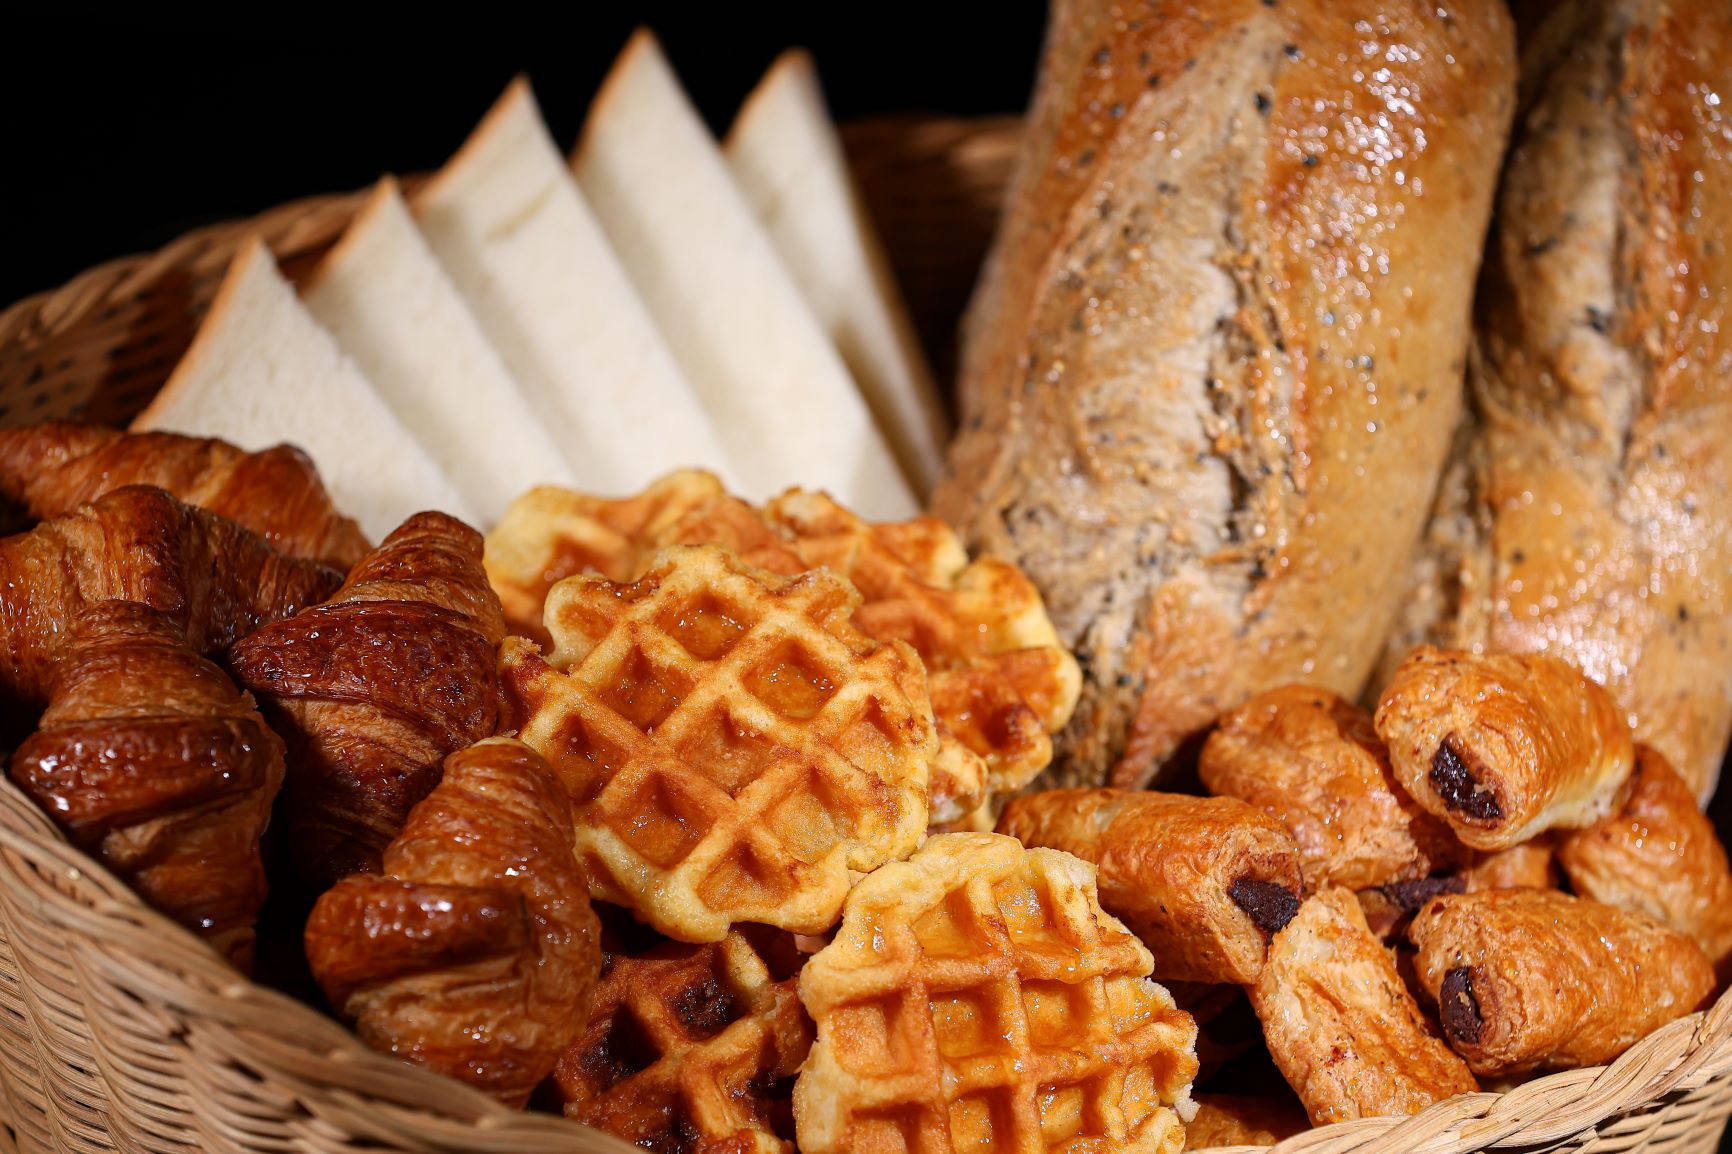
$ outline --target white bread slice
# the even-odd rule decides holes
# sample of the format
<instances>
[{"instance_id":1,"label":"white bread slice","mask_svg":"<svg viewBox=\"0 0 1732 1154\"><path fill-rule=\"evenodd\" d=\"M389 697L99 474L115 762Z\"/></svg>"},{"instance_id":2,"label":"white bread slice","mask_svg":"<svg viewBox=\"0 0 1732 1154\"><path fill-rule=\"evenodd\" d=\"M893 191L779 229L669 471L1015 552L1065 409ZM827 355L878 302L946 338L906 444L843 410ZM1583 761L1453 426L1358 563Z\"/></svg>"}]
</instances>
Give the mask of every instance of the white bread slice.
<instances>
[{"instance_id":1,"label":"white bread slice","mask_svg":"<svg viewBox=\"0 0 1732 1154\"><path fill-rule=\"evenodd\" d=\"M302 301L360 367L397 415L488 524L494 524L517 495L539 484L574 485L575 475L417 230L394 180L387 176L301 289Z\"/></svg>"},{"instance_id":2,"label":"white bread slice","mask_svg":"<svg viewBox=\"0 0 1732 1154\"><path fill-rule=\"evenodd\" d=\"M472 522L473 514L466 502L334 340L305 309L262 242L254 238L237 253L193 343L155 399L133 422L134 430L163 430L224 439L254 451L285 441L299 446L312 457L338 508L355 517L368 535L378 541L414 512L435 508Z\"/></svg>"},{"instance_id":3,"label":"white bread slice","mask_svg":"<svg viewBox=\"0 0 1732 1154\"><path fill-rule=\"evenodd\" d=\"M749 496L760 498L792 484L821 487L873 519L898 519L916 511L914 495L838 354L733 182L718 147L685 96L652 35L640 29L624 50L592 105L572 164L584 193L724 439Z\"/></svg>"},{"instance_id":4,"label":"white bread slice","mask_svg":"<svg viewBox=\"0 0 1732 1154\"><path fill-rule=\"evenodd\" d=\"M744 103L724 143L724 153L738 185L812 309L841 354L904 470L924 499L942 472L951 427L888 261L856 189L809 54L797 49L782 53Z\"/></svg>"},{"instance_id":5,"label":"white bread slice","mask_svg":"<svg viewBox=\"0 0 1732 1154\"><path fill-rule=\"evenodd\" d=\"M455 156L410 200L422 232L574 470L580 486L594 492L631 492L673 468L700 466L730 477L732 471L721 442L588 208L548 133L526 80L516 78Z\"/></svg>"}]
</instances>

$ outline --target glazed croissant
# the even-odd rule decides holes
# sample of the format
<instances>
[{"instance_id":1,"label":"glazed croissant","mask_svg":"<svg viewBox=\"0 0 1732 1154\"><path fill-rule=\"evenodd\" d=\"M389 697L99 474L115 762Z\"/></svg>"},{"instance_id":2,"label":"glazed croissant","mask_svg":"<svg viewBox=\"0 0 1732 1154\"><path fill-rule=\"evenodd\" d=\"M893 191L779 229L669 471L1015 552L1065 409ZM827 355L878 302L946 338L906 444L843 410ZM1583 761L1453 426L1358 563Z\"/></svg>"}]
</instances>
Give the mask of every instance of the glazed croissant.
<instances>
[{"instance_id":1,"label":"glazed croissant","mask_svg":"<svg viewBox=\"0 0 1732 1154\"><path fill-rule=\"evenodd\" d=\"M283 444L258 452L247 452L223 441L168 433L134 433L68 422L50 422L0 431L0 495L21 504L34 519L53 519L126 484L148 484L166 490L182 501L228 518L262 536L273 548L286 555L317 560L346 571L371 547L355 521L336 512L311 460L297 448Z\"/></svg>"},{"instance_id":2,"label":"glazed croissant","mask_svg":"<svg viewBox=\"0 0 1732 1154\"><path fill-rule=\"evenodd\" d=\"M433 789L446 756L494 733L497 716L496 649L505 632L500 604L481 569L482 538L475 530L444 514L428 512L410 518L356 566L331 600L252 634L233 649L228 659L238 681L259 696L267 715L289 743L290 774L283 805L292 856L301 879L322 887L346 875L377 870L381 853L400 829L411 808Z\"/></svg>"},{"instance_id":3,"label":"glazed croissant","mask_svg":"<svg viewBox=\"0 0 1732 1154\"><path fill-rule=\"evenodd\" d=\"M305 945L313 973L333 1006L371 1047L468 1082L517 1107L550 1073L583 1024L600 969L600 928L575 856L571 806L564 786L548 763L526 746L508 739L490 739L449 757L440 783L414 811L383 857L384 876L347 877L319 899L306 928Z\"/></svg>"},{"instance_id":4,"label":"glazed croissant","mask_svg":"<svg viewBox=\"0 0 1732 1154\"><path fill-rule=\"evenodd\" d=\"M163 612L194 653L217 653L266 622L285 617L324 599L341 580L339 573L318 563L281 556L254 533L209 512L184 505L161 489L130 485L0 543L0 587L8 591L0 601L0 690L31 708L46 705L66 627L87 607L111 600L133 601Z\"/></svg>"},{"instance_id":5,"label":"glazed croissant","mask_svg":"<svg viewBox=\"0 0 1732 1154\"><path fill-rule=\"evenodd\" d=\"M24 741L10 762L13 780L55 820L73 843L90 852L156 908L201 935L244 970L250 966L256 919L267 888L258 846L284 773L283 744L218 667L186 645L181 626L169 615L135 602L113 601L91 607L75 620L52 680L51 699L38 731Z\"/></svg>"}]
</instances>

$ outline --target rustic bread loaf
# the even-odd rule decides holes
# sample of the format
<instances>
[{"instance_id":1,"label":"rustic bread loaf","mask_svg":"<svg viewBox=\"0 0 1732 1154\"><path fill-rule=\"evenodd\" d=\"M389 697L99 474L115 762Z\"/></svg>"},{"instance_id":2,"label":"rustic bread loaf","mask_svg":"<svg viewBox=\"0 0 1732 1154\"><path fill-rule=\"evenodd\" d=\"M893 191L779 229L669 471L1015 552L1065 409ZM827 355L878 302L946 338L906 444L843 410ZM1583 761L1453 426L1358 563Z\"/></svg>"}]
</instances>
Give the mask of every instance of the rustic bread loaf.
<instances>
[{"instance_id":1,"label":"rustic bread loaf","mask_svg":"<svg viewBox=\"0 0 1732 1154\"><path fill-rule=\"evenodd\" d=\"M1401 571L1422 527L1459 407L1474 280L1514 97L1514 34L1502 3L1345 0L1158 0L1129 19L1105 0L1069 0L1054 11L1031 127L999 237L967 320L960 398L965 421L934 505L985 550L1011 558L1034 578L1089 676L1064 746L1069 781L1141 783L1190 736L1254 692L1295 680L1357 695L1395 614Z\"/></svg>"},{"instance_id":2,"label":"rustic bread loaf","mask_svg":"<svg viewBox=\"0 0 1732 1154\"><path fill-rule=\"evenodd\" d=\"M1732 96L1732 9L1679 0L1573 0L1558 7L1524 49L1521 124L1503 181L1478 312L1471 420L1421 554L1416 588L1390 654L1422 639L1457 648L1551 652L1612 688L1643 741L1664 753L1702 799L1712 791L1732 723L1732 333L1726 314L1732 286L1732 116L1719 102Z\"/></svg>"}]
</instances>

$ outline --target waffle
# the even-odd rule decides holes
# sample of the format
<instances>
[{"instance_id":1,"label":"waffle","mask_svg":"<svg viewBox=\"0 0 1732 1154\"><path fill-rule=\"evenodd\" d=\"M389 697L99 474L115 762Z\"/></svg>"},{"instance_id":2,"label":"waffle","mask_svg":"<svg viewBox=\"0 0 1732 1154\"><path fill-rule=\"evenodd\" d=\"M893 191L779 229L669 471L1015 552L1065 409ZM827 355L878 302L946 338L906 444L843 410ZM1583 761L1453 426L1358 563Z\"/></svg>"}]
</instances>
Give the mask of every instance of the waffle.
<instances>
[{"instance_id":1,"label":"waffle","mask_svg":"<svg viewBox=\"0 0 1732 1154\"><path fill-rule=\"evenodd\" d=\"M817 1024L817 1039L793 1094L798 1141L803 1154L935 1154L978 1149L1020 1153L1178 1152L1196 1066L1195 1025L1162 987L1146 979L1153 962L1148 950L1098 905L1093 868L1073 857L988 833L933 836L909 861L884 867L861 882L850 896L836 940L809 960L799 977L800 997Z\"/></svg>"},{"instance_id":2,"label":"waffle","mask_svg":"<svg viewBox=\"0 0 1732 1154\"><path fill-rule=\"evenodd\" d=\"M617 499L598 498L547 485L533 489L516 499L486 540L485 561L487 576L500 597L511 632L540 641L548 639L542 619L546 594L561 578L581 573L595 573L617 581L633 580L646 567L662 529L690 511L724 495L723 485L714 475L696 470L679 470L656 481L637 496Z\"/></svg>"},{"instance_id":3,"label":"waffle","mask_svg":"<svg viewBox=\"0 0 1732 1154\"><path fill-rule=\"evenodd\" d=\"M723 492L713 476L689 472L672 474L630 501L603 502L554 490L537 490L520 501L488 540L488 564L517 631L543 640L538 602L551 583L542 579L585 569L628 581L659 545L714 543L729 548L754 565L788 576L822 565L852 580L865 598L854 624L877 640L900 639L913 646L927 666L930 694L946 748L933 772L930 806L934 822L955 822L982 805L990 793L1018 790L1045 768L1052 756L1051 735L1068 723L1081 686L1079 667L1062 646L1034 586L1013 566L986 558L972 563L952 529L932 517L885 525L866 522L823 495L794 489L760 510Z\"/></svg>"},{"instance_id":4,"label":"waffle","mask_svg":"<svg viewBox=\"0 0 1732 1154\"><path fill-rule=\"evenodd\" d=\"M577 847L597 897L626 906L667 935L687 941L720 941L734 922L757 922L800 933L823 933L836 923L854 871L867 871L911 853L926 826L928 775L939 745L918 657L905 644L871 642L848 623L859 596L849 584L821 570L786 579L749 566L718 547L666 549L638 582L623 586L596 576L568 578L549 594L546 618L556 648L546 659L524 638L508 638L500 653L507 722L565 773L577 803Z\"/></svg>"},{"instance_id":5,"label":"waffle","mask_svg":"<svg viewBox=\"0 0 1732 1154\"><path fill-rule=\"evenodd\" d=\"M790 964L794 952L787 934L761 952L746 935L734 930L718 943L694 945L660 939L633 943L612 936L607 942L602 981L585 1025L559 1064L553 1079L567 1117L613 1133L631 1143L668 1154L793 1154L791 1096L793 1079L812 1044L812 1027L798 1000Z\"/></svg>"}]
</instances>

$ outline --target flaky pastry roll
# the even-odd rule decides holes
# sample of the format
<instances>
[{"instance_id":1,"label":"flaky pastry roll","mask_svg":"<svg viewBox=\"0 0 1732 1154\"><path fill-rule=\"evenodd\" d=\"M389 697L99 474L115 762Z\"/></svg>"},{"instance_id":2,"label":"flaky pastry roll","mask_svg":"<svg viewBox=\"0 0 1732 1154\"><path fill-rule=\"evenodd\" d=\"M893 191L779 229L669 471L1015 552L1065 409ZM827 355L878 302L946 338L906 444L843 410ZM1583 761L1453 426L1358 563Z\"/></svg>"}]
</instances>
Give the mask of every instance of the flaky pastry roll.
<instances>
[{"instance_id":1,"label":"flaky pastry roll","mask_svg":"<svg viewBox=\"0 0 1732 1154\"><path fill-rule=\"evenodd\" d=\"M1196 1116L1185 1125L1185 1146L1188 1151L1227 1146L1271 1146L1311 1127L1304 1110L1290 1099L1236 1094L1193 1094L1197 1107Z\"/></svg>"},{"instance_id":2,"label":"flaky pastry roll","mask_svg":"<svg viewBox=\"0 0 1732 1154\"><path fill-rule=\"evenodd\" d=\"M1659 752L1639 746L1636 771L1621 811L1562 840L1556 855L1577 895L1649 916L1695 939L1723 975L1732 967L1732 877L1727 854L1710 819L1698 809L1693 790Z\"/></svg>"},{"instance_id":3,"label":"flaky pastry roll","mask_svg":"<svg viewBox=\"0 0 1732 1154\"><path fill-rule=\"evenodd\" d=\"M1302 884L1297 846L1279 823L1254 807L1232 798L1202 798L1145 791L1073 789L1044 791L1010 800L998 828L1028 846L1061 849L1098 865L1101 904L1148 944L1155 957L1155 979L1250 984L1262 969L1269 936L1286 924L1298 907Z\"/></svg>"},{"instance_id":4,"label":"flaky pastry roll","mask_svg":"<svg viewBox=\"0 0 1732 1154\"><path fill-rule=\"evenodd\" d=\"M1710 960L1693 940L1645 916L1549 890L1518 889L1438 897L1416 916L1408 933L1418 949L1416 968L1422 986L1438 1003L1445 1036L1475 1073L1488 1076L1607 1063L1658 1027L1699 1007L1716 985Z\"/></svg>"},{"instance_id":5,"label":"flaky pastry roll","mask_svg":"<svg viewBox=\"0 0 1732 1154\"><path fill-rule=\"evenodd\" d=\"M1450 824L1460 839L1476 849L1505 849L1551 828L1583 828L1609 814L1633 764L1633 743L1625 716L1606 690L1566 663L1544 655L1478 655L1426 646L1414 650L1399 666L1385 690L1375 715L1376 730L1386 743L1398 781L1418 803Z\"/></svg>"},{"instance_id":6,"label":"flaky pastry roll","mask_svg":"<svg viewBox=\"0 0 1732 1154\"><path fill-rule=\"evenodd\" d=\"M1273 938L1264 970L1250 992L1272 1057L1317 1125L1361 1117L1412 1114L1437 1101L1478 1088L1466 1065L1437 1036L1402 980L1382 943L1370 930L1353 893L1336 886L1309 897L1289 925Z\"/></svg>"},{"instance_id":7,"label":"flaky pastry roll","mask_svg":"<svg viewBox=\"0 0 1732 1154\"><path fill-rule=\"evenodd\" d=\"M1338 884L1356 890L1427 876L1463 863L1468 853L1444 823L1421 808L1396 784L1383 742L1377 737L1370 713L1324 689L1291 684L1259 695L1224 715L1202 751L1199 769L1203 784L1214 794L1239 798L1267 812L1289 830L1299 848L1305 884L1311 891Z\"/></svg>"},{"instance_id":8,"label":"flaky pastry roll","mask_svg":"<svg viewBox=\"0 0 1732 1154\"><path fill-rule=\"evenodd\" d=\"M1559 879L1556 858L1557 834L1544 834L1529 841L1500 850L1476 854L1472 864L1460 874L1464 884L1459 892L1474 893L1500 889L1534 888L1539 889L1558 889Z\"/></svg>"}]
</instances>

